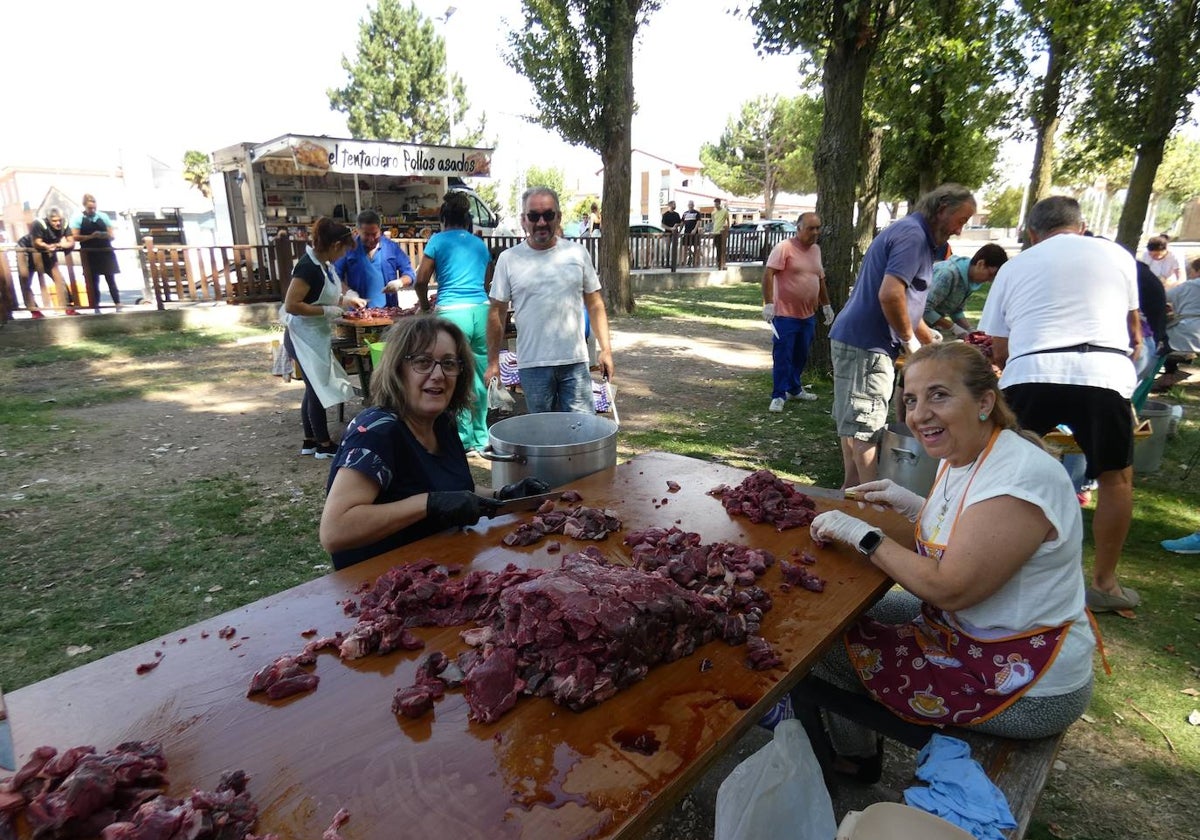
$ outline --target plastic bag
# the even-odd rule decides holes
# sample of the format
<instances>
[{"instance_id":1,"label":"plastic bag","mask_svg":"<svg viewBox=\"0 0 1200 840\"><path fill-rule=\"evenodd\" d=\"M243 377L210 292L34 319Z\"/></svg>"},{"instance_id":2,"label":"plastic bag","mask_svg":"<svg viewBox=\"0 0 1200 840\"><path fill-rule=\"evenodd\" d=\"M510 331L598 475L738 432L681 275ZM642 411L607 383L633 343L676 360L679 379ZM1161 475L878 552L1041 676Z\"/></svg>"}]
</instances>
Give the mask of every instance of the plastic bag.
<instances>
[{"instance_id":1,"label":"plastic bag","mask_svg":"<svg viewBox=\"0 0 1200 840\"><path fill-rule=\"evenodd\" d=\"M509 415L515 412L516 406L515 398L499 382L497 378L493 377L488 386L488 407L489 413L494 413L498 415Z\"/></svg>"},{"instance_id":2,"label":"plastic bag","mask_svg":"<svg viewBox=\"0 0 1200 840\"><path fill-rule=\"evenodd\" d=\"M819 765L803 727L798 720L788 718L775 727L773 741L739 764L721 784L717 794L715 817L715 840L759 840L776 837L792 840L829 840L835 836L837 828L832 805Z\"/></svg>"}]
</instances>

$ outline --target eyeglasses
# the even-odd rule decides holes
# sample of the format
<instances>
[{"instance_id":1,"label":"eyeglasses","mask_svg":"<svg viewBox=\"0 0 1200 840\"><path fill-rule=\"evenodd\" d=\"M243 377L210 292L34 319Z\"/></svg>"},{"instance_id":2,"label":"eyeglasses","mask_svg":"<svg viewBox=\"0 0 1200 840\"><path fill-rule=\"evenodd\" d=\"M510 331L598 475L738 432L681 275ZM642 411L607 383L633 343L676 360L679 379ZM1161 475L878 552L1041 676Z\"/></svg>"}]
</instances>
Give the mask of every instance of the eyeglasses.
<instances>
[{"instance_id":1,"label":"eyeglasses","mask_svg":"<svg viewBox=\"0 0 1200 840\"><path fill-rule=\"evenodd\" d=\"M431 373L435 365L439 365L445 376L450 377L457 376L463 369L463 360L456 358L451 358L438 360L426 355L408 355L404 357L404 361L408 362L415 372L422 375Z\"/></svg>"},{"instance_id":2,"label":"eyeglasses","mask_svg":"<svg viewBox=\"0 0 1200 840\"><path fill-rule=\"evenodd\" d=\"M534 211L530 211L525 214L526 219L532 223L537 223L540 219L549 223L554 221L559 213L555 210L547 210L542 212Z\"/></svg>"}]
</instances>

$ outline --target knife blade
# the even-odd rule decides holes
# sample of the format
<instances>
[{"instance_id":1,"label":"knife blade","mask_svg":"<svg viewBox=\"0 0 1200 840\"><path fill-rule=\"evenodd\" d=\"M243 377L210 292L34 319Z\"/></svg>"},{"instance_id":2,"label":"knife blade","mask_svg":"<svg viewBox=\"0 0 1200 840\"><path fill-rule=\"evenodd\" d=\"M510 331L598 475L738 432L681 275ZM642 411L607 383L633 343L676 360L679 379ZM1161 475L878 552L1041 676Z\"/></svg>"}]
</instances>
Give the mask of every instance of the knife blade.
<instances>
[{"instance_id":1,"label":"knife blade","mask_svg":"<svg viewBox=\"0 0 1200 840\"><path fill-rule=\"evenodd\" d=\"M547 500L557 500L561 495L561 491L553 491L551 492L512 499L503 502L487 515L491 517L496 517L515 512L534 510L541 506Z\"/></svg>"},{"instance_id":2,"label":"knife blade","mask_svg":"<svg viewBox=\"0 0 1200 840\"><path fill-rule=\"evenodd\" d=\"M11 771L16 771L16 767L13 741L2 690L0 690L0 769Z\"/></svg>"}]
</instances>

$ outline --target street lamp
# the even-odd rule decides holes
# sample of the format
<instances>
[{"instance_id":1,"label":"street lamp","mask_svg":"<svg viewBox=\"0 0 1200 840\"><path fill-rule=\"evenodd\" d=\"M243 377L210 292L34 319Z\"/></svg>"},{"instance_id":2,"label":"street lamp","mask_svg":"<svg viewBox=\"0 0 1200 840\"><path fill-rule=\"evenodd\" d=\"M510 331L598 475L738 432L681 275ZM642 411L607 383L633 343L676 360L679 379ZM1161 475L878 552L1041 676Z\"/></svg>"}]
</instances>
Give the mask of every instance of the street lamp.
<instances>
[{"instance_id":1,"label":"street lamp","mask_svg":"<svg viewBox=\"0 0 1200 840\"><path fill-rule=\"evenodd\" d=\"M448 6L443 14L433 18L443 24L444 30L444 41L446 60L446 92L448 127L448 145L453 145L454 123L454 108L453 89L449 58L448 41L448 22L458 9L454 6Z\"/></svg>"}]
</instances>

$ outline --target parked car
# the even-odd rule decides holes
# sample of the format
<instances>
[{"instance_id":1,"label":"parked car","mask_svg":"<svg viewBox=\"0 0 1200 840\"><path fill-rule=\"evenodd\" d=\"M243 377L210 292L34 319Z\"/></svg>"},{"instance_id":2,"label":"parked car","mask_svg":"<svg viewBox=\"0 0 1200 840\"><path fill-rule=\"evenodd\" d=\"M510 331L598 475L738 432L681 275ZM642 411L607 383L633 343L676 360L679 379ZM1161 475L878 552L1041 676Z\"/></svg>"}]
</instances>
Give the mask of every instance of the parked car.
<instances>
[{"instance_id":1,"label":"parked car","mask_svg":"<svg viewBox=\"0 0 1200 840\"><path fill-rule=\"evenodd\" d=\"M630 234L630 245L631 269L667 268L670 264L671 238L661 226L653 223L632 223L629 228Z\"/></svg>"},{"instance_id":2,"label":"parked car","mask_svg":"<svg viewBox=\"0 0 1200 840\"><path fill-rule=\"evenodd\" d=\"M765 219L752 222L741 222L731 226L727 244L727 261L755 261L764 260L772 247L783 239L793 236L798 229L792 221L780 219Z\"/></svg>"}]
</instances>

